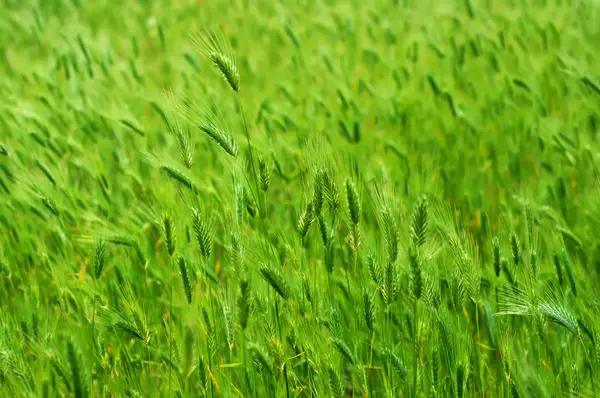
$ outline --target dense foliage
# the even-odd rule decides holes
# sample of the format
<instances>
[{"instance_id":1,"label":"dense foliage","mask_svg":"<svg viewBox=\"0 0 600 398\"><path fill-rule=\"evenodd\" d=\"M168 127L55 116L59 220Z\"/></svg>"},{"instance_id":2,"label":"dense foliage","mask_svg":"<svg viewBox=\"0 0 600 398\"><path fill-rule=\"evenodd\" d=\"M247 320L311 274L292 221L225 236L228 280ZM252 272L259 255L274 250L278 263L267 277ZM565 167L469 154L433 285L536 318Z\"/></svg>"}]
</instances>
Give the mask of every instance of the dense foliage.
<instances>
[{"instance_id":1,"label":"dense foliage","mask_svg":"<svg viewBox=\"0 0 600 398\"><path fill-rule=\"evenodd\" d=\"M339 1L159 1L3 0L0 18L0 396L118 397L285 396L423 397L596 396L600 383L600 239L600 4L593 0Z\"/></svg>"}]
</instances>

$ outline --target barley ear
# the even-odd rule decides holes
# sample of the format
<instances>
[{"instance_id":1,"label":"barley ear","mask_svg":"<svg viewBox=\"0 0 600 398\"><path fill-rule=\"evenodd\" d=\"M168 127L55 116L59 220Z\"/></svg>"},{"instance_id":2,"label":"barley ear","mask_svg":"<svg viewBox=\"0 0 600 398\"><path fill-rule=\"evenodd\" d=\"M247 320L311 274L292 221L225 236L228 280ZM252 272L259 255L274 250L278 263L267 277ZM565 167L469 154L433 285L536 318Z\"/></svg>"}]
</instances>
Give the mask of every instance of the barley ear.
<instances>
[{"instance_id":1,"label":"barley ear","mask_svg":"<svg viewBox=\"0 0 600 398\"><path fill-rule=\"evenodd\" d=\"M94 250L94 276L96 280L99 279L103 271L105 264L105 253L106 255L105 247L105 243L104 239L97 239Z\"/></svg>"},{"instance_id":2,"label":"barley ear","mask_svg":"<svg viewBox=\"0 0 600 398\"><path fill-rule=\"evenodd\" d=\"M164 213L162 217L162 230L167 248L169 255L172 257L175 251L176 241L176 235L175 230L172 219L168 213Z\"/></svg>"},{"instance_id":3,"label":"barley ear","mask_svg":"<svg viewBox=\"0 0 600 398\"><path fill-rule=\"evenodd\" d=\"M328 369L328 380L331 391L331 396L334 397L341 398L345 395L344 392L344 387L337 372L333 367L329 366Z\"/></svg>"},{"instance_id":4,"label":"barley ear","mask_svg":"<svg viewBox=\"0 0 600 398\"><path fill-rule=\"evenodd\" d=\"M382 287L383 283L383 272L380 265L376 260L372 254L367 257L368 269L369 267L369 273L373 281L378 288Z\"/></svg>"},{"instance_id":5,"label":"barley ear","mask_svg":"<svg viewBox=\"0 0 600 398\"><path fill-rule=\"evenodd\" d=\"M355 364L355 359L353 354L349 347L348 347L344 341L339 338L333 338L332 341L334 345L334 346L340 353L344 357L353 365Z\"/></svg>"},{"instance_id":6,"label":"barley ear","mask_svg":"<svg viewBox=\"0 0 600 398\"><path fill-rule=\"evenodd\" d=\"M210 232L210 227L207 220L200 212L200 211L194 208L192 211L192 220L194 232L197 240L198 246L203 256L206 261L210 258L212 250L212 238Z\"/></svg>"},{"instance_id":7,"label":"barley ear","mask_svg":"<svg viewBox=\"0 0 600 398\"><path fill-rule=\"evenodd\" d=\"M327 247L329 239L328 230L325 220L322 214L317 214L317 219L319 230L323 243L324 246Z\"/></svg>"},{"instance_id":8,"label":"barley ear","mask_svg":"<svg viewBox=\"0 0 600 398\"><path fill-rule=\"evenodd\" d=\"M411 248L409 251L409 260L411 271L412 283L414 297L418 300L421 296L423 283L422 282L422 278L418 254L415 248Z\"/></svg>"},{"instance_id":9,"label":"barley ear","mask_svg":"<svg viewBox=\"0 0 600 398\"><path fill-rule=\"evenodd\" d=\"M539 272L539 266L538 261L537 254L535 250L532 250L530 254L530 269L533 281L534 280L536 280L538 276Z\"/></svg>"},{"instance_id":10,"label":"barley ear","mask_svg":"<svg viewBox=\"0 0 600 398\"><path fill-rule=\"evenodd\" d=\"M179 268L179 272L181 276L184 290L188 303L191 304L192 300L192 285L187 264L185 258L178 255L177 262Z\"/></svg>"},{"instance_id":11,"label":"barley ear","mask_svg":"<svg viewBox=\"0 0 600 398\"><path fill-rule=\"evenodd\" d=\"M56 180L48 166L44 163L42 162L38 159L36 159L36 165L53 185L56 186Z\"/></svg>"},{"instance_id":12,"label":"barley ear","mask_svg":"<svg viewBox=\"0 0 600 398\"><path fill-rule=\"evenodd\" d=\"M248 321L249 313L249 295L250 291L249 284L247 280L242 280L240 283L240 294L238 300L239 322L242 330L246 329Z\"/></svg>"},{"instance_id":13,"label":"barley ear","mask_svg":"<svg viewBox=\"0 0 600 398\"><path fill-rule=\"evenodd\" d=\"M198 128L205 133L216 143L231 156L235 158L238 154L238 145L234 138L219 127L218 127L214 121L209 120L207 121L202 121L197 124Z\"/></svg>"},{"instance_id":14,"label":"barley ear","mask_svg":"<svg viewBox=\"0 0 600 398\"><path fill-rule=\"evenodd\" d=\"M439 354L437 346L433 349L433 351L431 360L432 374L432 388L434 392L434 396L437 396L438 391L439 387L439 372L440 374Z\"/></svg>"},{"instance_id":15,"label":"barley ear","mask_svg":"<svg viewBox=\"0 0 600 398\"><path fill-rule=\"evenodd\" d=\"M83 357L79 349L72 340L67 342L67 355L71 371L72 385L72 391L75 398L85 398L90 396L88 389L89 387L89 383L86 376L86 368L83 364Z\"/></svg>"},{"instance_id":16,"label":"barley ear","mask_svg":"<svg viewBox=\"0 0 600 398\"><path fill-rule=\"evenodd\" d=\"M251 195L248 195L248 194L245 187L244 190L244 198L245 202L246 210L251 217L253 218L255 217L257 213L257 209L254 201Z\"/></svg>"},{"instance_id":17,"label":"barley ear","mask_svg":"<svg viewBox=\"0 0 600 398\"><path fill-rule=\"evenodd\" d=\"M575 316L565 308L561 306L552 299L548 299L539 304L539 312L548 320L556 324L563 326L577 337L581 337L579 325Z\"/></svg>"},{"instance_id":18,"label":"barley ear","mask_svg":"<svg viewBox=\"0 0 600 398\"><path fill-rule=\"evenodd\" d=\"M186 168L191 169L194 161L192 151L192 146L191 139L189 131L182 126L178 121L168 124L168 128L174 136L176 140L177 146L181 157Z\"/></svg>"},{"instance_id":19,"label":"barley ear","mask_svg":"<svg viewBox=\"0 0 600 398\"><path fill-rule=\"evenodd\" d=\"M206 57L213 65L232 89L232 90L239 93L240 85L240 78L238 70L233 57L230 53L228 45L222 34L208 33L204 34L192 34L192 43L200 53Z\"/></svg>"},{"instance_id":20,"label":"barley ear","mask_svg":"<svg viewBox=\"0 0 600 398\"><path fill-rule=\"evenodd\" d=\"M534 217L533 212L529 203L528 202L525 206L525 215L527 230L528 245L531 247L533 243L534 231L535 223L536 221Z\"/></svg>"},{"instance_id":21,"label":"barley ear","mask_svg":"<svg viewBox=\"0 0 600 398\"><path fill-rule=\"evenodd\" d=\"M519 396L518 390L516 386L516 382L515 380L511 378L509 382L510 393L513 398L519 398L520 394Z\"/></svg>"},{"instance_id":22,"label":"barley ear","mask_svg":"<svg viewBox=\"0 0 600 398\"><path fill-rule=\"evenodd\" d=\"M313 200L312 200L314 208L314 213L319 217L321 217L322 209L325 197L324 192L324 181L323 170L319 170L316 174L314 179L313 186Z\"/></svg>"},{"instance_id":23,"label":"barley ear","mask_svg":"<svg viewBox=\"0 0 600 398\"><path fill-rule=\"evenodd\" d=\"M406 379L407 375L407 372L405 367L402 361L395 353L388 349L389 350L386 350L385 354L387 358L391 363L392 367L396 373L400 378L402 380Z\"/></svg>"},{"instance_id":24,"label":"barley ear","mask_svg":"<svg viewBox=\"0 0 600 398\"><path fill-rule=\"evenodd\" d=\"M351 232L349 237L349 241L350 245L355 253L357 253L360 246L361 246L362 242L362 236L360 226L357 224L352 224L351 228Z\"/></svg>"},{"instance_id":25,"label":"barley ear","mask_svg":"<svg viewBox=\"0 0 600 398\"><path fill-rule=\"evenodd\" d=\"M363 294L364 314L366 324L369 330L373 331L375 315L375 307L373 299L371 295L365 290Z\"/></svg>"},{"instance_id":26,"label":"barley ear","mask_svg":"<svg viewBox=\"0 0 600 398\"><path fill-rule=\"evenodd\" d=\"M206 387L208 382L208 378L207 371L208 366L205 362L204 358L200 355L198 355L198 362L197 364L198 374L197 378L200 384L201 388L201 390L204 394L205 396L206 391Z\"/></svg>"},{"instance_id":27,"label":"barley ear","mask_svg":"<svg viewBox=\"0 0 600 398\"><path fill-rule=\"evenodd\" d=\"M381 219L384 238L386 247L386 251L388 256L388 262L392 263L396 262L398 256L399 246L399 242L398 233L395 221L392 214L391 210L387 208L383 208L381 212Z\"/></svg>"},{"instance_id":28,"label":"barley ear","mask_svg":"<svg viewBox=\"0 0 600 398\"><path fill-rule=\"evenodd\" d=\"M239 225L243 224L244 217L245 213L246 199L246 194L245 190L243 186L238 183L234 188L234 199L235 219Z\"/></svg>"},{"instance_id":29,"label":"barley ear","mask_svg":"<svg viewBox=\"0 0 600 398\"><path fill-rule=\"evenodd\" d=\"M350 219L354 225L358 225L360 221L361 215L361 204L357 189L354 183L350 179L346 179L345 184L345 189L349 215Z\"/></svg>"},{"instance_id":30,"label":"barley ear","mask_svg":"<svg viewBox=\"0 0 600 398\"><path fill-rule=\"evenodd\" d=\"M34 191L43 204L54 216L58 217L60 216L60 212L58 206L54 200L43 193L35 187L32 187Z\"/></svg>"},{"instance_id":31,"label":"barley ear","mask_svg":"<svg viewBox=\"0 0 600 398\"><path fill-rule=\"evenodd\" d=\"M314 220L313 208L312 203L309 203L305 209L301 214L298 220L297 225L298 231L300 235L301 239L304 239L308 232Z\"/></svg>"},{"instance_id":32,"label":"barley ear","mask_svg":"<svg viewBox=\"0 0 600 398\"><path fill-rule=\"evenodd\" d=\"M413 217L411 228L411 234L412 244L417 248L421 247L425 242L427 233L428 215L428 204L427 197L423 195L423 197L419 202L414 212Z\"/></svg>"},{"instance_id":33,"label":"barley ear","mask_svg":"<svg viewBox=\"0 0 600 398\"><path fill-rule=\"evenodd\" d=\"M251 351L253 365L258 374L262 374L266 373L269 375L273 375L273 361L270 357L264 350L262 347L256 344L252 344L249 348Z\"/></svg>"},{"instance_id":34,"label":"barley ear","mask_svg":"<svg viewBox=\"0 0 600 398\"><path fill-rule=\"evenodd\" d=\"M466 366L462 363L457 364L456 374L457 396L458 398L462 398L465 386L465 370Z\"/></svg>"},{"instance_id":35,"label":"barley ear","mask_svg":"<svg viewBox=\"0 0 600 398\"><path fill-rule=\"evenodd\" d=\"M565 249L563 248L561 251L561 257L564 268L566 272L572 292L575 297L577 297L577 288L575 276L573 272L573 267L571 262Z\"/></svg>"},{"instance_id":36,"label":"barley ear","mask_svg":"<svg viewBox=\"0 0 600 398\"><path fill-rule=\"evenodd\" d=\"M521 259L520 244L518 236L513 232L510 237L511 249L512 254L514 263L517 267L520 263Z\"/></svg>"},{"instance_id":37,"label":"barley ear","mask_svg":"<svg viewBox=\"0 0 600 398\"><path fill-rule=\"evenodd\" d=\"M336 213L339 206L339 191L335 182L328 172L322 169L320 178L322 182L323 188L323 192L328 204L330 211L334 214Z\"/></svg>"},{"instance_id":38,"label":"barley ear","mask_svg":"<svg viewBox=\"0 0 600 398\"><path fill-rule=\"evenodd\" d=\"M122 347L120 351L120 359L123 366L123 372L129 386L127 389L127 394L132 397L141 396L139 392L141 389L139 379L137 372L137 368L133 365L130 356L125 347Z\"/></svg>"},{"instance_id":39,"label":"barley ear","mask_svg":"<svg viewBox=\"0 0 600 398\"><path fill-rule=\"evenodd\" d=\"M562 268L559 255L555 250L553 253L553 258L556 272L558 281L560 286L562 287L563 283L563 277Z\"/></svg>"},{"instance_id":40,"label":"barley ear","mask_svg":"<svg viewBox=\"0 0 600 398\"><path fill-rule=\"evenodd\" d=\"M160 168L162 170L172 179L190 190L195 193L199 192L199 190L195 183L191 179L175 168L168 165L161 165Z\"/></svg>"},{"instance_id":41,"label":"barley ear","mask_svg":"<svg viewBox=\"0 0 600 398\"><path fill-rule=\"evenodd\" d=\"M147 260L143 251L140 245L136 240L134 243L133 249L134 248L138 260L143 267L145 267L147 263Z\"/></svg>"},{"instance_id":42,"label":"barley ear","mask_svg":"<svg viewBox=\"0 0 600 398\"><path fill-rule=\"evenodd\" d=\"M394 301L396 297L397 289L395 272L394 265L390 263L388 263L386 268L385 277L383 288L383 293L386 303L389 308Z\"/></svg>"},{"instance_id":43,"label":"barley ear","mask_svg":"<svg viewBox=\"0 0 600 398\"><path fill-rule=\"evenodd\" d=\"M209 56L213 64L221 74L225 80L229 85L235 92L239 92L240 78L237 68L234 63L230 58L223 54L216 52L212 52Z\"/></svg>"},{"instance_id":44,"label":"barley ear","mask_svg":"<svg viewBox=\"0 0 600 398\"><path fill-rule=\"evenodd\" d=\"M267 165L266 161L262 155L259 155L258 163L260 187L263 192L267 193L271 181L272 169Z\"/></svg>"},{"instance_id":45,"label":"barley ear","mask_svg":"<svg viewBox=\"0 0 600 398\"><path fill-rule=\"evenodd\" d=\"M235 336L234 331L233 320L230 307L224 304L222 307L225 327L226 340L230 350L233 349L235 342Z\"/></svg>"},{"instance_id":46,"label":"barley ear","mask_svg":"<svg viewBox=\"0 0 600 398\"><path fill-rule=\"evenodd\" d=\"M209 356L212 356L216 344L214 330L212 322L210 321L210 317L206 309L203 306L202 311L202 316L204 321L207 340L207 344L209 348Z\"/></svg>"},{"instance_id":47,"label":"barley ear","mask_svg":"<svg viewBox=\"0 0 600 398\"><path fill-rule=\"evenodd\" d=\"M312 292L311 290L309 281L305 274L302 277L302 283L305 296L308 301L308 302L312 302Z\"/></svg>"},{"instance_id":48,"label":"barley ear","mask_svg":"<svg viewBox=\"0 0 600 398\"><path fill-rule=\"evenodd\" d=\"M492 241L492 253L494 270L497 278L498 277L499 277L501 272L500 255L500 250L499 239L495 236Z\"/></svg>"},{"instance_id":49,"label":"barley ear","mask_svg":"<svg viewBox=\"0 0 600 398\"><path fill-rule=\"evenodd\" d=\"M274 290L286 301L289 295L287 283L281 274L269 266L265 264L260 269L261 275Z\"/></svg>"},{"instance_id":50,"label":"barley ear","mask_svg":"<svg viewBox=\"0 0 600 398\"><path fill-rule=\"evenodd\" d=\"M68 371L64 364L56 353L51 353L53 354L49 354L49 362L54 374L56 374L60 380L65 386L69 390L71 390L71 381L68 374Z\"/></svg>"}]
</instances>

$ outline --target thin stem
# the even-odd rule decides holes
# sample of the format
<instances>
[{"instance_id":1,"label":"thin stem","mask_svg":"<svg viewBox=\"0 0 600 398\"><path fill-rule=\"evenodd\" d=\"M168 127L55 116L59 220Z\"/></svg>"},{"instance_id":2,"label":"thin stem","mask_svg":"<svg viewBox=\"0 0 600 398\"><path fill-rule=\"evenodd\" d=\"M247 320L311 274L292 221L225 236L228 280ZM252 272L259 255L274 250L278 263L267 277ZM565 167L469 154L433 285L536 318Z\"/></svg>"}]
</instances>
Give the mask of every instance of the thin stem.
<instances>
[{"instance_id":1,"label":"thin stem","mask_svg":"<svg viewBox=\"0 0 600 398\"><path fill-rule=\"evenodd\" d=\"M97 287L95 289L93 300L93 308L92 323L91 327L92 343L95 352L96 347L95 340L95 321L96 307Z\"/></svg>"},{"instance_id":2,"label":"thin stem","mask_svg":"<svg viewBox=\"0 0 600 398\"><path fill-rule=\"evenodd\" d=\"M375 334L374 329L371 334L370 345L369 362L368 379L369 397L373 397L372 378L373 356L373 351Z\"/></svg>"},{"instance_id":3,"label":"thin stem","mask_svg":"<svg viewBox=\"0 0 600 398\"><path fill-rule=\"evenodd\" d=\"M414 333L413 336L414 355L413 370L413 386L414 396L418 395L417 394L417 380L418 346L418 304L418 299L415 297L413 312Z\"/></svg>"},{"instance_id":4,"label":"thin stem","mask_svg":"<svg viewBox=\"0 0 600 398\"><path fill-rule=\"evenodd\" d=\"M94 283L95 286L93 300L93 313L92 317L91 334L92 341L93 351L96 352L95 331L95 325L96 303L97 291L96 280ZM92 367L90 375L91 374L93 375L93 370L94 366L92 362ZM93 377L92 378L92 392L93 390Z\"/></svg>"},{"instance_id":5,"label":"thin stem","mask_svg":"<svg viewBox=\"0 0 600 398\"><path fill-rule=\"evenodd\" d=\"M256 191L254 192L251 191L256 202L261 207L261 203L258 199L259 190L258 181L256 170L256 167L254 161L253 149L250 138L250 135L244 110L239 92L236 97L240 111L242 115L243 123L246 137L249 150L252 172ZM262 213L265 209L258 209Z\"/></svg>"},{"instance_id":6,"label":"thin stem","mask_svg":"<svg viewBox=\"0 0 600 398\"><path fill-rule=\"evenodd\" d=\"M209 380L211 391L211 397L214 398L214 390L212 378L212 362L209 339L207 339L207 351L209 366ZM208 288L208 292L210 300L210 306L211 312L213 319L213 331L214 329L214 314L212 302L212 298L210 282L207 282ZM213 339L217 337L213 335Z\"/></svg>"},{"instance_id":7,"label":"thin stem","mask_svg":"<svg viewBox=\"0 0 600 398\"><path fill-rule=\"evenodd\" d=\"M150 363L150 355L149 344L146 344L147 363L148 368L149 367L151 366ZM148 372L148 376L150 373L151 372Z\"/></svg>"},{"instance_id":8,"label":"thin stem","mask_svg":"<svg viewBox=\"0 0 600 398\"><path fill-rule=\"evenodd\" d=\"M353 260L354 266L354 270L355 274L359 273L358 266L358 247L354 253ZM361 292L365 292L364 287L362 273L361 271L358 277L360 284L360 286ZM360 313L356 314L355 315L357 330L360 328L360 320L359 322L360 317Z\"/></svg>"},{"instance_id":9,"label":"thin stem","mask_svg":"<svg viewBox=\"0 0 600 398\"><path fill-rule=\"evenodd\" d=\"M172 363L172 326L173 322L172 315L173 290L172 286L171 285L170 292L170 298L169 321L169 398L171 395L171 385L172 379L171 381Z\"/></svg>"},{"instance_id":10,"label":"thin stem","mask_svg":"<svg viewBox=\"0 0 600 398\"><path fill-rule=\"evenodd\" d=\"M391 306L388 301L386 304L386 331L388 343L387 344L389 350L393 346L391 330ZM388 355L387 368L387 375L388 381L390 385L390 395L393 395L393 383L390 363L389 362L389 357Z\"/></svg>"},{"instance_id":11,"label":"thin stem","mask_svg":"<svg viewBox=\"0 0 600 398\"><path fill-rule=\"evenodd\" d=\"M347 285L348 293L350 297L352 307L354 308L354 301L351 290L350 289L350 284L349 280L347 266L345 269L345 274Z\"/></svg>"},{"instance_id":12,"label":"thin stem","mask_svg":"<svg viewBox=\"0 0 600 398\"><path fill-rule=\"evenodd\" d=\"M276 315L279 333L279 338L283 343L282 336L280 318L279 314L278 297L276 292L275 299L275 303ZM285 363L283 365L284 376L286 385L286 396L289 398L289 384L287 372L287 367Z\"/></svg>"},{"instance_id":13,"label":"thin stem","mask_svg":"<svg viewBox=\"0 0 600 398\"><path fill-rule=\"evenodd\" d=\"M357 249L354 254L354 264L355 272L359 274L359 279L361 286L361 291L364 291L364 276L362 270L359 266L359 258L358 249Z\"/></svg>"},{"instance_id":14,"label":"thin stem","mask_svg":"<svg viewBox=\"0 0 600 398\"><path fill-rule=\"evenodd\" d=\"M246 352L245 333L245 332L242 328L241 332L242 340L242 357L244 368L244 376L246 384L250 391L251 391L255 390L253 386L251 386L248 374L247 357Z\"/></svg>"},{"instance_id":15,"label":"thin stem","mask_svg":"<svg viewBox=\"0 0 600 398\"><path fill-rule=\"evenodd\" d=\"M477 339L477 343L478 349L480 362L479 365L479 370L480 384L482 391L485 391L484 387L483 364L483 356L481 350L480 340L479 317L478 308L478 304L475 300L476 311L475 313L476 319ZM538 358L539 356L539 349L538 350ZM540 346L538 343L538 349ZM539 367L539 363L538 361L538 365Z\"/></svg>"},{"instance_id":16,"label":"thin stem","mask_svg":"<svg viewBox=\"0 0 600 398\"><path fill-rule=\"evenodd\" d=\"M262 217L260 218L266 218L267 200L267 196L266 192L262 192L262 194L260 194L260 196L263 202L262 206L264 210L264 212L261 212L260 216Z\"/></svg>"},{"instance_id":17,"label":"thin stem","mask_svg":"<svg viewBox=\"0 0 600 398\"><path fill-rule=\"evenodd\" d=\"M333 299L331 281L331 275L328 271L327 273L328 287L328 293L330 305L330 308L333 308Z\"/></svg>"},{"instance_id":18,"label":"thin stem","mask_svg":"<svg viewBox=\"0 0 600 398\"><path fill-rule=\"evenodd\" d=\"M207 340L207 342L206 346L208 359L209 367L209 382L211 393L211 397L215 398L214 397L214 392L212 378L212 362L210 348L210 344Z\"/></svg>"},{"instance_id":19,"label":"thin stem","mask_svg":"<svg viewBox=\"0 0 600 398\"><path fill-rule=\"evenodd\" d=\"M596 393L595 384L594 380L593 369L590 363L588 363L589 373L591 384L592 389L593 397L596 397Z\"/></svg>"},{"instance_id":20,"label":"thin stem","mask_svg":"<svg viewBox=\"0 0 600 398\"><path fill-rule=\"evenodd\" d=\"M261 222L261 227L263 231L264 237L271 252L275 256L276 254L268 237L264 220L266 216L262 201L260 199L260 191L258 183L258 178L256 170L256 166L254 160L253 148L251 143L250 134L244 109L239 92L238 92L236 96L237 103L241 113L250 156L251 167L254 184L254 190L249 188L255 202L258 203ZM245 171L242 172L246 177ZM265 200L265 207L266 205L266 198Z\"/></svg>"}]
</instances>

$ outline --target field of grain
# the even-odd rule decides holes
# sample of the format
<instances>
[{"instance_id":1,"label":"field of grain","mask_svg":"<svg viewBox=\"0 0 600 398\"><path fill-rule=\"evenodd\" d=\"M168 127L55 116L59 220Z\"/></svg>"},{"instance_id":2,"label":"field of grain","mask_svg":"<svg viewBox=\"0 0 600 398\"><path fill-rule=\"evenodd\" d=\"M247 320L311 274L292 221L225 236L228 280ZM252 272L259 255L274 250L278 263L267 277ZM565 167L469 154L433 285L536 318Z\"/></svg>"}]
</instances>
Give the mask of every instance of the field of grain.
<instances>
[{"instance_id":1,"label":"field of grain","mask_svg":"<svg viewBox=\"0 0 600 398\"><path fill-rule=\"evenodd\" d=\"M597 397L600 389L600 5L597 0L343 0L188 0L166 1L1 0L0 11L0 397Z\"/></svg>"}]
</instances>

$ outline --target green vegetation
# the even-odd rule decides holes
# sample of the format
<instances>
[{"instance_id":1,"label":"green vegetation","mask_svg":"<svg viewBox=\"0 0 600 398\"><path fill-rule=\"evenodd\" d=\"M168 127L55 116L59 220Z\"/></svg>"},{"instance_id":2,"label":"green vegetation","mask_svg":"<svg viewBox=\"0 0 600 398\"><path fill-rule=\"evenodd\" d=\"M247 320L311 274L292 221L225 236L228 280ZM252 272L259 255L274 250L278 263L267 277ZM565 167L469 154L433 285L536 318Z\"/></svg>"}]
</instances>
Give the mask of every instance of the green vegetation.
<instances>
[{"instance_id":1,"label":"green vegetation","mask_svg":"<svg viewBox=\"0 0 600 398\"><path fill-rule=\"evenodd\" d=\"M505 397L598 396L600 387L600 171L600 5L596 0L334 1L160 1L2 0L0 26L0 397L90 397L297 397Z\"/></svg>"}]
</instances>

